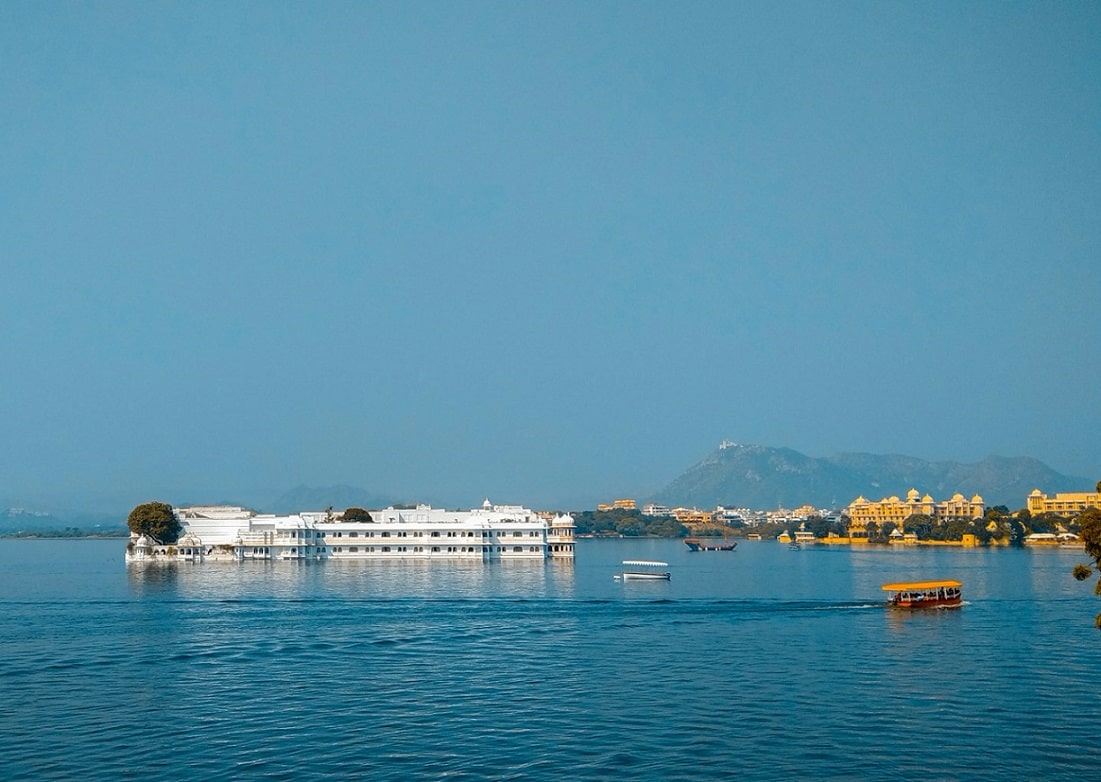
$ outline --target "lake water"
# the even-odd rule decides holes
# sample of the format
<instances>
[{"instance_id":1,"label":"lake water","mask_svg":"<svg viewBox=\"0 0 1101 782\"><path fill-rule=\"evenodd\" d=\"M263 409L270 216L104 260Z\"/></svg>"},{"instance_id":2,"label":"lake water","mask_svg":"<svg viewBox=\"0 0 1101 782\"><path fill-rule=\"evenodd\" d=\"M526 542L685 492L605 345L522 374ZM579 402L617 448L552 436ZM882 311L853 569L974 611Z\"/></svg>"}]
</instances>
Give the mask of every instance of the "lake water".
<instances>
[{"instance_id":1,"label":"lake water","mask_svg":"<svg viewBox=\"0 0 1101 782\"><path fill-rule=\"evenodd\" d=\"M0 777L6 780L117 780L362 779L383 780L701 780L705 779L1042 780L1096 778L1101 764L1100 633L1093 625L1101 600L1069 574L1083 552L1048 550L807 548L796 552L772 541L744 541L735 552L691 552L673 540L581 540L574 563L264 563L126 567L123 541L0 541ZM961 610L908 614L883 609L882 582L935 576L961 579L967 604ZM665 559L673 575L670 582L613 581L622 559Z\"/></svg>"}]
</instances>

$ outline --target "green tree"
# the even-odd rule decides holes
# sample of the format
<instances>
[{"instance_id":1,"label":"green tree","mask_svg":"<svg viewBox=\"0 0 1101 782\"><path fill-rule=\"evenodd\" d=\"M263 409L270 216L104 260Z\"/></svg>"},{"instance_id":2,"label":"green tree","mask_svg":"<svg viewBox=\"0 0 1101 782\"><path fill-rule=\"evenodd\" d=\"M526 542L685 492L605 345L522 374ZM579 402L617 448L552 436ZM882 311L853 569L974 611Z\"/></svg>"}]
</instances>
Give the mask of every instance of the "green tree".
<instances>
[{"instance_id":1,"label":"green tree","mask_svg":"<svg viewBox=\"0 0 1101 782\"><path fill-rule=\"evenodd\" d=\"M1032 533L1049 533L1056 532L1058 525L1068 520L1061 515L1053 512L1045 512L1031 517L1027 525Z\"/></svg>"},{"instance_id":2,"label":"green tree","mask_svg":"<svg viewBox=\"0 0 1101 782\"><path fill-rule=\"evenodd\" d=\"M172 544L177 542L182 528L174 514L172 506L168 504L154 501L135 506L129 514L127 522L131 532L140 535L146 535L161 544Z\"/></svg>"},{"instance_id":3,"label":"green tree","mask_svg":"<svg viewBox=\"0 0 1101 782\"><path fill-rule=\"evenodd\" d=\"M373 519L368 511L362 508L356 507L349 507L342 513L342 520L345 522L372 522Z\"/></svg>"},{"instance_id":4,"label":"green tree","mask_svg":"<svg viewBox=\"0 0 1101 782\"><path fill-rule=\"evenodd\" d=\"M646 528L648 534L664 537L677 538L687 537L688 529L674 518L670 516L656 518L649 522Z\"/></svg>"},{"instance_id":5,"label":"green tree","mask_svg":"<svg viewBox=\"0 0 1101 782\"><path fill-rule=\"evenodd\" d=\"M919 540L928 540L933 530L937 525L937 520L929 515L923 514L913 514L905 519L903 525L903 533L915 533Z\"/></svg>"},{"instance_id":6,"label":"green tree","mask_svg":"<svg viewBox=\"0 0 1101 782\"><path fill-rule=\"evenodd\" d=\"M818 515L812 515L806 520L807 527L817 538L824 539L828 537L829 533L836 531L834 525L826 519Z\"/></svg>"},{"instance_id":7,"label":"green tree","mask_svg":"<svg viewBox=\"0 0 1101 782\"><path fill-rule=\"evenodd\" d=\"M961 518L956 517L946 520L942 526L943 536L940 540L951 541L961 541L964 534L975 534L977 537L982 526L985 532L983 525L976 525L973 519Z\"/></svg>"},{"instance_id":8,"label":"green tree","mask_svg":"<svg viewBox=\"0 0 1101 782\"><path fill-rule=\"evenodd\" d=\"M1086 509L1078 516L1079 534L1083 541L1086 554L1091 558L1093 567L1101 569L1101 509L1091 507ZM1079 564L1073 570L1074 577L1080 581L1087 579L1093 574L1090 566ZM1101 595L1101 578L1095 586L1095 594ZM1096 626L1101 630L1101 613L1095 619ZM1101 494L1101 480L1097 485L1097 491Z\"/></svg>"},{"instance_id":9,"label":"green tree","mask_svg":"<svg viewBox=\"0 0 1101 782\"><path fill-rule=\"evenodd\" d=\"M656 517L644 516L637 510L614 509L605 511L571 511L578 534L637 536L683 537L688 534L688 529L671 516Z\"/></svg>"}]
</instances>

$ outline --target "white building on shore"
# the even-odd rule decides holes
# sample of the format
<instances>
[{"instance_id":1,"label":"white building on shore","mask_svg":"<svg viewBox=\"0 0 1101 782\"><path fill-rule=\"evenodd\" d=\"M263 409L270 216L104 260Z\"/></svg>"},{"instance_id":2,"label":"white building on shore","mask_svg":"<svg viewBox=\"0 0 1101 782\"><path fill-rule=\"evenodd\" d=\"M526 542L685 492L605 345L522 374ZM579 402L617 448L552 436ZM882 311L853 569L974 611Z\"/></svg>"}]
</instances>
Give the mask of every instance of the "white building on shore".
<instances>
[{"instance_id":1,"label":"white building on shore","mask_svg":"<svg viewBox=\"0 0 1101 782\"><path fill-rule=\"evenodd\" d=\"M174 511L184 531L176 545L160 545L144 536L132 536L127 549L126 561L174 560L201 561L371 559L458 559L479 561L573 559L576 531L572 516L558 515L549 520L522 506L494 505L487 499L479 509L452 511L419 505L414 508L388 508L370 512L372 521L344 521L330 511L301 513L285 516L257 514L243 508L231 506L195 506Z\"/></svg>"}]
</instances>

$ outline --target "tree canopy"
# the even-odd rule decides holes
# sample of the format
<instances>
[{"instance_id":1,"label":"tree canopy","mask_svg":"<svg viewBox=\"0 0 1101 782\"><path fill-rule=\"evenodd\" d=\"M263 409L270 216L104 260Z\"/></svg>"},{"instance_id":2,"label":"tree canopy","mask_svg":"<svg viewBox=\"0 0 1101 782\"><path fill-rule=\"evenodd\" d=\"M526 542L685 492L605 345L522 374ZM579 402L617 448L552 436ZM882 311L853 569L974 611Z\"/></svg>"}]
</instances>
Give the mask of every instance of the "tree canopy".
<instances>
[{"instance_id":1,"label":"tree canopy","mask_svg":"<svg viewBox=\"0 0 1101 782\"><path fill-rule=\"evenodd\" d=\"M162 544L169 544L177 542L182 528L175 516L171 505L155 501L138 505L129 514L127 523L131 532L140 535L145 535Z\"/></svg>"},{"instance_id":2,"label":"tree canopy","mask_svg":"<svg viewBox=\"0 0 1101 782\"><path fill-rule=\"evenodd\" d=\"M688 533L688 529L671 516L657 517L644 516L638 509L615 509L608 511L587 511L571 513L574 518L578 533L583 534L638 536L683 537Z\"/></svg>"},{"instance_id":3,"label":"tree canopy","mask_svg":"<svg viewBox=\"0 0 1101 782\"><path fill-rule=\"evenodd\" d=\"M1093 566L1101 570L1101 509L1089 506L1078 516L1079 534L1084 544L1085 552L1092 560ZM1092 570L1090 566L1080 564L1074 568L1073 573L1074 577L1081 581L1090 577ZM1101 595L1101 578L1095 587L1095 594ZM1095 624L1101 630L1101 613L1096 617ZM1097 485L1097 491L1101 494L1101 480Z\"/></svg>"},{"instance_id":4,"label":"tree canopy","mask_svg":"<svg viewBox=\"0 0 1101 782\"><path fill-rule=\"evenodd\" d=\"M349 507L342 513L342 520L346 522L372 522L373 520L369 512L365 509L358 507Z\"/></svg>"}]
</instances>

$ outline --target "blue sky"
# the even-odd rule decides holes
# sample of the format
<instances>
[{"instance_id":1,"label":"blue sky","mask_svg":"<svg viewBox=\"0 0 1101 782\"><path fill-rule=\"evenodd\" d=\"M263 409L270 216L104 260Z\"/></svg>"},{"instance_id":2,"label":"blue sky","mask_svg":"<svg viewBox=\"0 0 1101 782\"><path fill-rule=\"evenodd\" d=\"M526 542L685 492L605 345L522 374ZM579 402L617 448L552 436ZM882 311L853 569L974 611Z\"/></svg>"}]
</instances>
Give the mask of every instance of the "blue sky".
<instances>
[{"instance_id":1,"label":"blue sky","mask_svg":"<svg viewBox=\"0 0 1101 782\"><path fill-rule=\"evenodd\" d=\"M723 440L791 447L816 457L852 450L974 462L988 454L1036 456L1064 473L1101 478L1101 5L1094 3L530 3L6 3L0 9L0 496L39 497L67 491L192 501L272 496L295 485L351 484L410 500L472 506L484 498L542 506L648 494L678 475Z\"/></svg>"}]
</instances>

